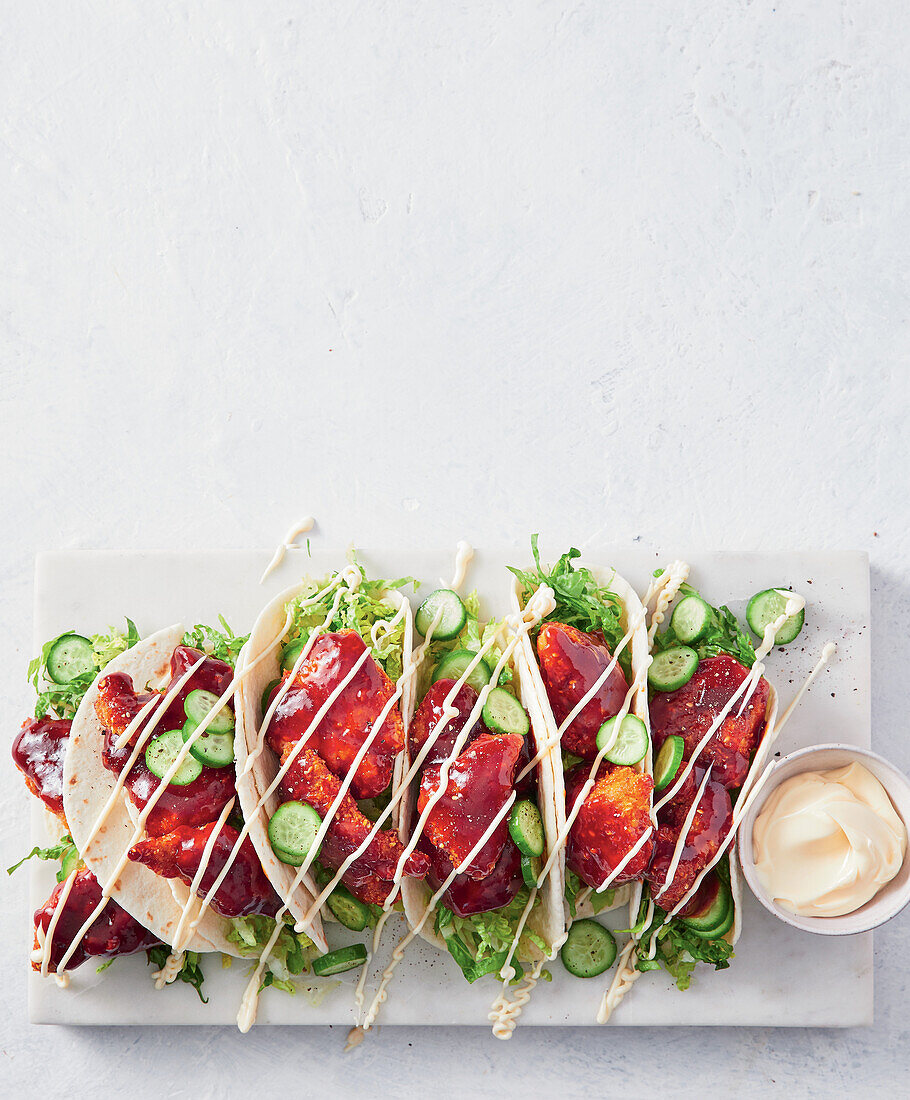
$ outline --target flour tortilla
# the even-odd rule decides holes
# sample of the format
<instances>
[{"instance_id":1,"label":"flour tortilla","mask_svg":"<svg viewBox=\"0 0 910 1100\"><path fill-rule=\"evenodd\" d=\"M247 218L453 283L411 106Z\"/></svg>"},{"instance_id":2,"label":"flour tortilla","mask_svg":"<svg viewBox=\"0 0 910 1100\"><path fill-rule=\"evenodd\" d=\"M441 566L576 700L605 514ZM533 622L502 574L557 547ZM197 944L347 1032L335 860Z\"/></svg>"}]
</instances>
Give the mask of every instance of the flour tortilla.
<instances>
[{"instance_id":1,"label":"flour tortilla","mask_svg":"<svg viewBox=\"0 0 910 1100\"><path fill-rule=\"evenodd\" d=\"M261 697L268 683L280 677L281 644L278 644L255 668L243 676L238 694L236 752L239 796L245 819L252 824L250 835L268 877L296 920L301 922L321 891L308 871L295 890L292 886L298 870L279 861L272 850L267 831L268 821L281 802L276 789L256 812L257 805L274 780L279 770L279 760L267 743L259 749L258 740L261 721ZM242 657L247 665L268 649L286 620L285 606L304 591L312 589L313 579L306 578L303 582L285 590L267 605L256 622ZM405 606L403 649L406 656L410 654L413 641L411 608L407 600L398 590L388 589L382 599L396 611ZM328 950L320 916L317 912L304 930L323 952ZM404 720L411 707L412 684L409 679L405 684L399 706ZM397 826L398 810L392 816L392 826ZM332 917L326 908L325 916Z\"/></svg>"},{"instance_id":2,"label":"flour tortilla","mask_svg":"<svg viewBox=\"0 0 910 1100\"><path fill-rule=\"evenodd\" d=\"M560 943L565 930L563 906L564 884L564 860L557 860L539 895L540 903L534 907L527 921L527 927L538 935L551 948ZM542 816L546 841L545 854L550 851L557 835L556 801L554 794L557 781L557 767L561 770L558 752L550 749L539 762L537 772L539 810ZM529 751L534 757L546 739L545 723L538 696L521 661L516 647L510 664L523 706L528 710L531 725ZM403 877L401 894L405 914L411 927L416 929L434 892L425 881ZM407 844L418 816L416 810L418 783L415 777L403 799L399 833L403 842ZM445 941L434 929L435 920L432 913L421 926L420 935L441 950L448 951ZM407 734L413 714L413 704L406 715L406 744L401 773L397 778L398 789L410 765ZM543 957L532 941L528 941L535 958Z\"/></svg>"},{"instance_id":3,"label":"flour tortilla","mask_svg":"<svg viewBox=\"0 0 910 1100\"><path fill-rule=\"evenodd\" d=\"M86 865L105 890L114 878L111 898L165 943L171 945L185 905L190 898L189 888L179 879L166 879L144 865L128 860L116 876L117 864L136 840L132 805L123 789L114 795L114 802L92 845L87 845L88 837L114 791L118 777L101 763L105 731L95 709L100 680L118 671L129 675L139 693L149 684L157 686L170 680L170 658L186 631L182 625L171 626L140 641L107 664L86 693L74 718L64 763L64 810L70 833ZM208 909L187 947L192 951L207 952L215 950L238 957L238 949L225 938L230 922Z\"/></svg>"}]
</instances>

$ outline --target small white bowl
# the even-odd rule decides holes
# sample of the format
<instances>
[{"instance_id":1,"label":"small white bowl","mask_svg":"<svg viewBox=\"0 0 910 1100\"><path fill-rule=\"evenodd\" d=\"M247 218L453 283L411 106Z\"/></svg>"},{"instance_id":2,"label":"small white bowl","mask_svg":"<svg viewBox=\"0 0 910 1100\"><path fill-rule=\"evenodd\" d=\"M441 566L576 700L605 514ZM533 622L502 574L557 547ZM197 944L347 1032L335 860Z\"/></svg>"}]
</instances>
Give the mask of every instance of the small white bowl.
<instances>
[{"instance_id":1,"label":"small white bowl","mask_svg":"<svg viewBox=\"0 0 910 1100\"><path fill-rule=\"evenodd\" d=\"M899 913L910 901L910 849L906 855L899 873L862 907L848 914L829 917L809 917L796 915L780 907L766 892L757 876L753 855L753 826L767 799L782 782L798 774L808 771L826 771L858 762L878 779L889 796L896 811L906 826L910 825L910 780L887 761L871 751L844 744L826 744L798 750L780 759L742 821L737 839L738 854L744 875L754 895L767 910L786 923L801 930L823 935L850 935L865 932L882 925Z\"/></svg>"}]
</instances>

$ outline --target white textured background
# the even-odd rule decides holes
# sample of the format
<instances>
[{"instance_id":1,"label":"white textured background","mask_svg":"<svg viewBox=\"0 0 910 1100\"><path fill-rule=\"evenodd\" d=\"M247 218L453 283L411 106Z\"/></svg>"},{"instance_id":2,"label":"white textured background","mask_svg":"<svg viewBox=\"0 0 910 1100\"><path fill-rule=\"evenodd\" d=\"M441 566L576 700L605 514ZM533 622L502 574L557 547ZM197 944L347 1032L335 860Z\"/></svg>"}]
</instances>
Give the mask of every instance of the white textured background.
<instances>
[{"instance_id":1,"label":"white textured background","mask_svg":"<svg viewBox=\"0 0 910 1100\"><path fill-rule=\"evenodd\" d=\"M198 548L270 545L301 512L314 512L328 541L439 546L465 535L480 545L524 545L532 528L561 543L597 538L670 552L676 542L713 548L865 547L873 557L874 745L906 769L910 764L906 715L908 500L908 107L906 12L894 0L545 3L27 3L0 2L0 466L3 484L0 719L9 737L26 709L34 550L46 547ZM569 1095L884 1095L906 1085L908 919L876 937L876 1026L861 1032L520 1030L507 1046L477 1031L386 1030L344 1059L339 1031L97 1031L27 1027L23 942L4 934L0 1091L12 1094L231 1096L308 1094ZM23 845L27 800L10 766L0 779L3 855ZM2 891L3 928L20 928L25 879Z\"/></svg>"}]
</instances>

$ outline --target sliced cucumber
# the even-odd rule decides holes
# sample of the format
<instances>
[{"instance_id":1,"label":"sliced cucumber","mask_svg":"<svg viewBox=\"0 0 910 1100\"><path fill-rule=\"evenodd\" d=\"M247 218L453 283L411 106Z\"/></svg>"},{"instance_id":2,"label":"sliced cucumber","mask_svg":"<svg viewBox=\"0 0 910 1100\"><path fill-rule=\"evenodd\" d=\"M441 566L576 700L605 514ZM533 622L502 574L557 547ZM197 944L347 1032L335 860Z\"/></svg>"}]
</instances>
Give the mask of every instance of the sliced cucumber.
<instances>
[{"instance_id":1,"label":"sliced cucumber","mask_svg":"<svg viewBox=\"0 0 910 1100\"><path fill-rule=\"evenodd\" d=\"M306 644L305 640L301 639L287 645L282 649L281 660L281 670L284 672L290 672L293 668L299 656Z\"/></svg>"},{"instance_id":2,"label":"sliced cucumber","mask_svg":"<svg viewBox=\"0 0 910 1100\"><path fill-rule=\"evenodd\" d=\"M463 602L455 591L448 589L439 589L430 594L418 609L414 622L419 633L425 637L436 615L441 611L440 618L434 630L434 638L441 640L449 640L456 637L464 627L467 619L467 611Z\"/></svg>"},{"instance_id":3,"label":"sliced cucumber","mask_svg":"<svg viewBox=\"0 0 910 1100\"><path fill-rule=\"evenodd\" d=\"M202 764L216 769L226 767L234 762L234 736L233 731L229 733L214 733L208 729L190 745L190 754ZM181 731L183 743L188 742L198 728L198 724L188 717Z\"/></svg>"},{"instance_id":4,"label":"sliced cucumber","mask_svg":"<svg viewBox=\"0 0 910 1100\"><path fill-rule=\"evenodd\" d=\"M541 866L539 859L522 854L520 863L523 880L525 884L530 888L535 887L539 878Z\"/></svg>"},{"instance_id":5,"label":"sliced cucumber","mask_svg":"<svg viewBox=\"0 0 910 1100\"><path fill-rule=\"evenodd\" d=\"M783 594L786 590L767 589L755 594L750 600L747 606L746 617L749 627L759 637L763 637L765 629L786 611L787 596ZM786 619L775 635L775 645L786 645L795 640L804 625L805 615L804 609Z\"/></svg>"},{"instance_id":6,"label":"sliced cucumber","mask_svg":"<svg viewBox=\"0 0 910 1100\"><path fill-rule=\"evenodd\" d=\"M56 640L49 651L46 660L47 675L57 684L66 684L88 672L95 672L96 664L92 642L83 636L75 634L66 634Z\"/></svg>"},{"instance_id":7,"label":"sliced cucumber","mask_svg":"<svg viewBox=\"0 0 910 1100\"><path fill-rule=\"evenodd\" d=\"M712 614L711 609L707 603L697 595L686 595L676 606L671 616L670 624L678 640L683 643L692 643L701 638L707 631L711 623Z\"/></svg>"},{"instance_id":8,"label":"sliced cucumber","mask_svg":"<svg viewBox=\"0 0 910 1100\"><path fill-rule=\"evenodd\" d=\"M684 739L680 736L672 735L667 737L661 746L656 758L653 771L654 785L655 791L660 791L667 787L676 776L683 759L685 747Z\"/></svg>"},{"instance_id":9,"label":"sliced cucumber","mask_svg":"<svg viewBox=\"0 0 910 1100\"><path fill-rule=\"evenodd\" d=\"M459 649L446 654L439 662L434 670L432 683L442 679L448 679L459 680L464 674L469 664L477 656L474 652L464 649ZM479 693L490 680L492 674L491 669L482 658L467 677L465 682Z\"/></svg>"},{"instance_id":10,"label":"sliced cucumber","mask_svg":"<svg viewBox=\"0 0 910 1100\"><path fill-rule=\"evenodd\" d=\"M583 919L574 922L570 927L566 941L561 950L560 955L563 964L570 974L582 978L590 978L600 975L612 965L616 957L617 949L616 941L610 931L596 921L589 919Z\"/></svg>"},{"instance_id":11,"label":"sliced cucumber","mask_svg":"<svg viewBox=\"0 0 910 1100\"><path fill-rule=\"evenodd\" d=\"M653 689L660 692L670 692L682 687L692 678L699 664L698 656L694 649L687 646L676 646L656 654L648 671L648 682Z\"/></svg>"},{"instance_id":12,"label":"sliced cucumber","mask_svg":"<svg viewBox=\"0 0 910 1100\"><path fill-rule=\"evenodd\" d=\"M338 884L327 899L326 903L331 912L343 926L353 931L361 931L369 924L370 910L368 906L353 896L343 884Z\"/></svg>"},{"instance_id":13,"label":"sliced cucumber","mask_svg":"<svg viewBox=\"0 0 910 1100\"><path fill-rule=\"evenodd\" d=\"M542 856L545 846L545 838L542 818L538 807L532 802L526 799L516 801L511 811L508 825L509 833L522 855L532 857Z\"/></svg>"},{"instance_id":14,"label":"sliced cucumber","mask_svg":"<svg viewBox=\"0 0 910 1100\"><path fill-rule=\"evenodd\" d=\"M649 745L649 737L647 729L643 721L635 715L625 715L622 720L615 742L606 754L604 759L613 764L629 766L636 764L646 756ZM606 720L599 729L596 740L596 744L599 751L613 739L618 720L617 716Z\"/></svg>"},{"instance_id":15,"label":"sliced cucumber","mask_svg":"<svg viewBox=\"0 0 910 1100\"><path fill-rule=\"evenodd\" d=\"M261 699L261 715L265 715L271 702L272 693L276 687L280 685L281 679L273 679L266 687L263 692Z\"/></svg>"},{"instance_id":16,"label":"sliced cucumber","mask_svg":"<svg viewBox=\"0 0 910 1100\"><path fill-rule=\"evenodd\" d=\"M700 938L707 939L718 939L727 933L732 926L734 918L734 904L729 887L718 878L716 894L702 910L681 920L691 932Z\"/></svg>"},{"instance_id":17,"label":"sliced cucumber","mask_svg":"<svg viewBox=\"0 0 910 1100\"><path fill-rule=\"evenodd\" d=\"M318 976L329 976L341 973L363 965L367 960L367 950L363 944L358 943L338 949L316 958L312 964L313 972Z\"/></svg>"},{"instance_id":18,"label":"sliced cucumber","mask_svg":"<svg viewBox=\"0 0 910 1100\"><path fill-rule=\"evenodd\" d=\"M176 729L167 731L152 738L145 751L145 764L156 778L163 778L175 761L183 746L183 737L181 731ZM192 755L188 754L170 780L168 785L184 786L193 782L202 773L202 763Z\"/></svg>"},{"instance_id":19,"label":"sliced cucumber","mask_svg":"<svg viewBox=\"0 0 910 1100\"><path fill-rule=\"evenodd\" d=\"M300 866L310 851L322 822L321 817L313 807L306 803L291 800L279 806L268 822L268 835L271 846L279 861L292 866Z\"/></svg>"},{"instance_id":20,"label":"sliced cucumber","mask_svg":"<svg viewBox=\"0 0 910 1100\"><path fill-rule=\"evenodd\" d=\"M218 703L220 697L213 692L203 689L196 689L189 692L184 701L184 710L187 718L198 726L214 708ZM226 734L232 732L235 726L235 719L232 707L225 703L212 718L207 727L207 731L213 734Z\"/></svg>"},{"instance_id":21,"label":"sliced cucumber","mask_svg":"<svg viewBox=\"0 0 910 1100\"><path fill-rule=\"evenodd\" d=\"M530 729L530 721L527 713L518 700L506 689L496 687L491 689L482 709L482 720L490 731L499 734L516 734L525 737Z\"/></svg>"}]
</instances>

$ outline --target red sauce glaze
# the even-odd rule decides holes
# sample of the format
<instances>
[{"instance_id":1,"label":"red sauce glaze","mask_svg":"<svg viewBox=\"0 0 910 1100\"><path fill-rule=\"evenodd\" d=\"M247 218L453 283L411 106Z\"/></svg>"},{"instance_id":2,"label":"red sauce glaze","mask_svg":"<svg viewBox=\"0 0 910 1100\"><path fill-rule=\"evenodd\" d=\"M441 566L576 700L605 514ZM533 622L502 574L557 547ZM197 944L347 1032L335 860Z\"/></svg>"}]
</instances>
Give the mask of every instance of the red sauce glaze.
<instances>
[{"instance_id":1,"label":"red sauce glaze","mask_svg":"<svg viewBox=\"0 0 910 1100\"><path fill-rule=\"evenodd\" d=\"M211 909L227 918L260 913L274 916L280 906L280 902L263 870L251 841L246 837L240 846L237 854L211 902ZM129 858L147 866L160 876L168 878L178 877L190 887L202 861L205 847L217 822L203 826L181 826L165 837L142 840L130 849ZM219 832L196 894L203 898L222 871L239 837L238 831L225 823Z\"/></svg>"},{"instance_id":2,"label":"red sauce glaze","mask_svg":"<svg viewBox=\"0 0 910 1100\"><path fill-rule=\"evenodd\" d=\"M595 782L570 830L566 848L566 863L588 886L599 887L651 825L649 809L654 780L628 767L601 764ZM655 843L653 833L611 883L616 885L641 877L650 862ZM566 778L566 814L571 813L590 772L589 765L582 763L571 769Z\"/></svg>"},{"instance_id":3,"label":"red sauce glaze","mask_svg":"<svg viewBox=\"0 0 910 1100\"><path fill-rule=\"evenodd\" d=\"M52 812L63 818L63 766L71 725L71 720L59 720L46 717L26 719L12 744L12 756L15 764L23 774L29 790L44 802Z\"/></svg>"},{"instance_id":4,"label":"red sauce glaze","mask_svg":"<svg viewBox=\"0 0 910 1100\"><path fill-rule=\"evenodd\" d=\"M355 896L370 903L383 904L393 887L393 878L404 849L395 830L383 829L374 836L365 852L353 862L341 879ZM341 789L341 781L330 770L315 750L306 746L297 754L285 775L280 790L285 801L297 800L310 804L324 820ZM323 865L336 869L359 848L373 827L373 823L362 813L350 793L345 793L325 835L319 859ZM427 856L414 851L404 863L404 874L422 879L428 871ZM293 745L285 745L285 760L293 750Z\"/></svg>"},{"instance_id":5,"label":"red sauce glaze","mask_svg":"<svg viewBox=\"0 0 910 1100\"><path fill-rule=\"evenodd\" d=\"M693 677L684 686L673 692L655 694L649 706L655 754L668 735L683 736L688 760L732 696L751 671L727 653L701 660ZM741 716L737 714L742 697L734 705L698 757L699 764L714 763L712 777L731 790L742 786L748 772L750 760L763 735L769 692L768 682L761 678Z\"/></svg>"},{"instance_id":6,"label":"red sauce glaze","mask_svg":"<svg viewBox=\"0 0 910 1100\"><path fill-rule=\"evenodd\" d=\"M67 970L75 969L90 957L108 957L130 954L158 943L158 939L148 930L111 899L89 928L67 963ZM62 913L54 930L48 970L53 973L79 931L101 899L102 889L92 873L86 869L77 872ZM46 933L59 902L65 883L60 883L55 887L48 901L33 914L35 927L41 927ZM40 964L33 963L33 969L40 970ZM37 933L33 946L38 947Z\"/></svg>"},{"instance_id":7,"label":"red sauce glaze","mask_svg":"<svg viewBox=\"0 0 910 1100\"><path fill-rule=\"evenodd\" d=\"M453 679L441 679L431 685L414 715L409 728L409 758L413 762L428 739L431 731L442 718L444 701L456 683ZM465 684L460 687L451 704L459 713L449 721L437 737L423 763L424 768L441 763L451 754L457 739L464 729L471 712L477 702L478 694L470 685ZM465 746L482 733L490 733L479 717L471 728Z\"/></svg>"},{"instance_id":8,"label":"red sauce glaze","mask_svg":"<svg viewBox=\"0 0 910 1100\"><path fill-rule=\"evenodd\" d=\"M573 627L556 622L545 622L541 628L537 640L537 653L547 694L557 725L561 725L577 704L592 688L611 661L612 655L601 634L583 632ZM565 732L561 742L563 749L592 762L597 755L596 735L603 722L617 714L621 708L629 687L619 664Z\"/></svg>"},{"instance_id":9,"label":"red sauce glaze","mask_svg":"<svg viewBox=\"0 0 910 1100\"><path fill-rule=\"evenodd\" d=\"M520 852L511 838L507 838L494 867L486 877L476 880L465 874L457 875L440 902L461 917L495 910L507 904L516 896L523 883ZM429 855L431 863L428 881L435 893L455 868L444 854L434 847L422 836L417 846Z\"/></svg>"},{"instance_id":10,"label":"red sauce glaze","mask_svg":"<svg viewBox=\"0 0 910 1100\"><path fill-rule=\"evenodd\" d=\"M214 769L204 765L201 774L191 783L184 786L168 785L147 818L146 831L149 837L162 836L183 825L199 825L211 823L235 794L234 768ZM119 775L128 761L134 742L117 751L113 745L152 694L136 695L131 677L123 673L114 673L100 680L96 711L105 729L105 738L102 756L105 767ZM156 734L182 727L186 719L182 701L191 690L202 688L220 695L225 691L233 675L231 668L224 662L208 657L173 702L156 727ZM124 786L132 802L142 809L157 791L161 781L146 767L144 754L140 754L126 778ZM198 651L180 645L175 649L171 662L171 687L202 654Z\"/></svg>"},{"instance_id":11,"label":"red sauce glaze","mask_svg":"<svg viewBox=\"0 0 910 1100\"><path fill-rule=\"evenodd\" d=\"M709 872L704 878L690 901L680 909L678 916L685 918L707 913L716 900L720 887L720 880L713 872Z\"/></svg>"},{"instance_id":12,"label":"red sauce glaze","mask_svg":"<svg viewBox=\"0 0 910 1100\"><path fill-rule=\"evenodd\" d=\"M656 904L666 911L672 910L688 892L698 875L714 856L732 826L732 804L728 790L722 784L712 780L708 781L684 844L680 861L672 883L665 893L658 897L664 885L682 825L682 819L673 822L661 820L652 862L646 876L652 887L652 894Z\"/></svg>"},{"instance_id":13,"label":"red sauce glaze","mask_svg":"<svg viewBox=\"0 0 910 1100\"><path fill-rule=\"evenodd\" d=\"M523 738L517 735L480 734L449 767L447 789L430 812L424 831L427 840L457 867L468 856L512 793L516 766L523 747ZM474 879L481 879L490 874L497 862L508 837L508 816L506 814L463 873ZM440 764L423 770L417 804L418 814L422 812L439 784Z\"/></svg>"},{"instance_id":14,"label":"red sauce glaze","mask_svg":"<svg viewBox=\"0 0 910 1100\"><path fill-rule=\"evenodd\" d=\"M319 636L293 683L276 710L268 730L269 744L280 757L286 746L295 744L305 734L314 718L331 693L350 672L367 647L357 631L347 630ZM370 654L333 704L307 743L318 752L335 776L345 778L356 755L383 709L394 694L395 686ZM398 705L391 708L370 748L358 767L351 788L356 799L375 798L390 786L395 756L404 748L404 729Z\"/></svg>"}]
</instances>

